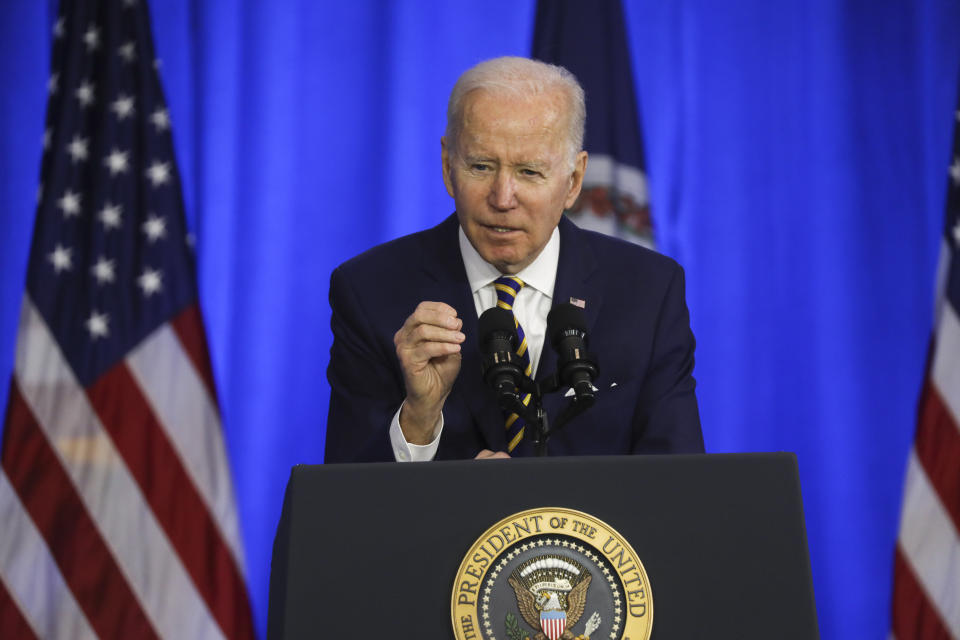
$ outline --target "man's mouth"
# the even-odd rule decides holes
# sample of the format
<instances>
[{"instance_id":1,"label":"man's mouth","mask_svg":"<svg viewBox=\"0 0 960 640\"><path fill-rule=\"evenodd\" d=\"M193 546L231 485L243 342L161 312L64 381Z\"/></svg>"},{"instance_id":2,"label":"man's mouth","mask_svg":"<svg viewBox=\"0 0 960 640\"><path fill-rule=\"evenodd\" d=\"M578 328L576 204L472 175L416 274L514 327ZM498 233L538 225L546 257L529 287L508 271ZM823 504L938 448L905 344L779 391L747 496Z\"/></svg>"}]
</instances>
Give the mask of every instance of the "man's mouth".
<instances>
[{"instance_id":1,"label":"man's mouth","mask_svg":"<svg viewBox=\"0 0 960 640\"><path fill-rule=\"evenodd\" d=\"M514 228L498 226L488 225L483 225L488 229L493 231L497 233L508 233L518 231L518 229Z\"/></svg>"}]
</instances>

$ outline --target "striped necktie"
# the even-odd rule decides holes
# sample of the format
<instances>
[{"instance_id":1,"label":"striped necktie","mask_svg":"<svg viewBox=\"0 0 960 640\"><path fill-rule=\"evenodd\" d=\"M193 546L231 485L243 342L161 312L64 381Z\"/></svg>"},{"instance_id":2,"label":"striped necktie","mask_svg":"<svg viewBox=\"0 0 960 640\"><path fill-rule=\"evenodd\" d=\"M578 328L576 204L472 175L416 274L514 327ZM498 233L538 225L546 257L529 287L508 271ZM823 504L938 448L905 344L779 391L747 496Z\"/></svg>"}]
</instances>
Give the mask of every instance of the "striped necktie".
<instances>
[{"instance_id":1,"label":"striped necktie","mask_svg":"<svg viewBox=\"0 0 960 640\"><path fill-rule=\"evenodd\" d=\"M512 312L516 296L525 284L522 280L514 276L504 276L497 279L494 283L498 299L497 306ZM523 439L525 423L524 419L515 413L510 413L506 418L505 424L507 440L507 451L511 454ZM517 353L521 358L527 377L532 375L532 367L528 351L526 338L522 328L514 314L514 319L519 341ZM528 406L531 400L531 393L524 393L521 398L523 403Z\"/></svg>"}]
</instances>

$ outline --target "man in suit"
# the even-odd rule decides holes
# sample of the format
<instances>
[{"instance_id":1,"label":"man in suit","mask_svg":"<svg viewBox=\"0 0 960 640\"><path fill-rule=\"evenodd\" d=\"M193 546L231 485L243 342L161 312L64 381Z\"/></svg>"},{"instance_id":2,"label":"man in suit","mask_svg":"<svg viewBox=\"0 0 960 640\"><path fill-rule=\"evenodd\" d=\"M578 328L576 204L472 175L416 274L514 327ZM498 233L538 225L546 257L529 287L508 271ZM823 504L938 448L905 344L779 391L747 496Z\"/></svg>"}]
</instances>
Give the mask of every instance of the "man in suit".
<instances>
[{"instance_id":1,"label":"man in suit","mask_svg":"<svg viewBox=\"0 0 960 640\"><path fill-rule=\"evenodd\" d=\"M565 69L522 58L499 58L479 64L461 75L450 96L447 129L441 141L444 182L456 205L456 213L436 227L380 245L339 266L331 276L330 297L334 338L328 374L331 390L325 458L326 462L508 457L531 453L521 420L505 415L482 380L476 318L505 291L526 340L530 368L538 379L556 369L556 356L544 340L547 313L554 304L571 301L584 308L591 350L600 362L595 405L550 438L550 455L703 452L703 445L692 375L694 343L685 302L682 269L670 259L629 243L579 229L562 215L580 194L588 154L582 148L585 114L583 90ZM544 406L554 419L571 400L560 392L545 398Z\"/></svg>"}]
</instances>

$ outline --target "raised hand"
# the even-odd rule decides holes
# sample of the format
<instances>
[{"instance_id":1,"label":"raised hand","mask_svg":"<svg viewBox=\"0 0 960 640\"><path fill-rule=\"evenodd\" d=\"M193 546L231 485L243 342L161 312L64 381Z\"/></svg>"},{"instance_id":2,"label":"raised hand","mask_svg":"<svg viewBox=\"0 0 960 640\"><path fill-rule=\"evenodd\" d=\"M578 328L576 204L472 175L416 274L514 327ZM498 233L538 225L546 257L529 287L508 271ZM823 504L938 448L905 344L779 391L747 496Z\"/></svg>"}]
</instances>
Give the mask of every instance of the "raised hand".
<instances>
[{"instance_id":1,"label":"raised hand","mask_svg":"<svg viewBox=\"0 0 960 640\"><path fill-rule=\"evenodd\" d=\"M424 301L420 303L394 336L397 355L403 371L406 390L406 398L400 414L400 425L407 442L414 444L427 444L432 440L434 428L440 417L443 405L460 370L461 358L461 344L466 337L460 331L463 324L454 308L444 303Z\"/></svg>"}]
</instances>

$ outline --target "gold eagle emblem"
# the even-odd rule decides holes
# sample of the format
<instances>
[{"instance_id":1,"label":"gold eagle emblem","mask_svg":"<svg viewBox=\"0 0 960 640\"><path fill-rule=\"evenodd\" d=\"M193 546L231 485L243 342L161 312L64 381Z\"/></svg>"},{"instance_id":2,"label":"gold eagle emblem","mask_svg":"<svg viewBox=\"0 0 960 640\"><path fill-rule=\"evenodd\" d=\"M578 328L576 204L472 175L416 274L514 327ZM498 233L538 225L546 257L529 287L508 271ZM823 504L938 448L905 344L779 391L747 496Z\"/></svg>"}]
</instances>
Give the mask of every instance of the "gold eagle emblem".
<instances>
[{"instance_id":1,"label":"gold eagle emblem","mask_svg":"<svg viewBox=\"0 0 960 640\"><path fill-rule=\"evenodd\" d=\"M541 629L541 611L564 611L566 615L566 628L560 637L563 640L573 640L577 637L571 630L583 615L586 604L586 594L592 577L579 562L571 558L559 555L547 554L532 558L517 567L511 574L508 580L516 595L517 606L524 620L534 629ZM532 640L548 640L548 636L542 631L538 631Z\"/></svg>"}]
</instances>

